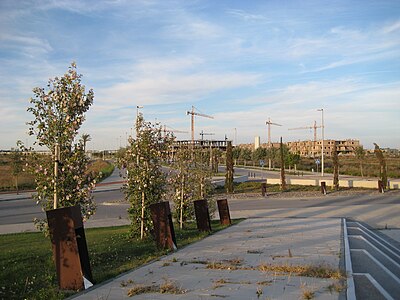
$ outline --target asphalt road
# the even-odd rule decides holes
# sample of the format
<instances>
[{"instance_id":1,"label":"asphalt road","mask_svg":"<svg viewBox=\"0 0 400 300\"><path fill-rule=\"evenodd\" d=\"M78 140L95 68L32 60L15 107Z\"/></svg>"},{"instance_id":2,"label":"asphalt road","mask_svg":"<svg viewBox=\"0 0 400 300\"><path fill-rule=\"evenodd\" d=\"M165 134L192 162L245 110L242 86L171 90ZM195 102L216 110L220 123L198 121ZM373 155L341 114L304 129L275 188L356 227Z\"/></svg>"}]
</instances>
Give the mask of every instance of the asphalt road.
<instances>
[{"instance_id":1,"label":"asphalt road","mask_svg":"<svg viewBox=\"0 0 400 300\"><path fill-rule=\"evenodd\" d=\"M377 193L343 196L322 196L315 198L261 198L241 200L229 199L230 211L239 214L243 211L249 212L253 211L256 213L262 210L281 209L288 209L292 210L301 209L326 208L326 210L347 208L351 207L359 209L369 206L374 210L378 211L384 208L389 210L391 206L397 207L400 203L400 192L392 191L382 195ZM18 200L1 201L0 206L0 225L25 223L32 222L34 217L42 218L46 216L41 210L40 206L36 205L32 199L20 199ZM111 218L126 218L129 204L125 202L123 192L119 190L95 192L94 199L97 204L97 213L91 218L96 220Z\"/></svg>"}]
</instances>

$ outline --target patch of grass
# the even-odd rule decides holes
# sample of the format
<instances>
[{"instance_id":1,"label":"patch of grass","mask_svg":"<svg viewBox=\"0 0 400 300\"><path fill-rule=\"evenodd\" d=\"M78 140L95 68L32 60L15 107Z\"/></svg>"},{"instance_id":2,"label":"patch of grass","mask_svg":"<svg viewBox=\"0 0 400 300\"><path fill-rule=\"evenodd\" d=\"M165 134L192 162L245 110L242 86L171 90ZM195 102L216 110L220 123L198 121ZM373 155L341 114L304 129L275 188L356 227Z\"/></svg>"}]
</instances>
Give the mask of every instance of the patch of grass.
<instances>
[{"instance_id":1,"label":"patch of grass","mask_svg":"<svg viewBox=\"0 0 400 300\"><path fill-rule=\"evenodd\" d=\"M101 181L108 177L113 173L114 169L115 168L113 164L108 161L102 160L95 160L90 162L88 169L89 172L93 172L96 174L100 174L100 178L99 181Z\"/></svg>"},{"instance_id":2,"label":"patch of grass","mask_svg":"<svg viewBox=\"0 0 400 300\"><path fill-rule=\"evenodd\" d=\"M139 285L132 288L128 291L127 295L130 297L146 293L151 293L172 294L183 294L187 292L178 287L176 283L166 280L165 282L159 285Z\"/></svg>"},{"instance_id":3,"label":"patch of grass","mask_svg":"<svg viewBox=\"0 0 400 300\"><path fill-rule=\"evenodd\" d=\"M246 193L261 193L261 187L262 181L246 181L248 182L234 183L234 190L235 194ZM292 185L287 185L287 189L283 192L302 191L320 191L320 186L314 186ZM267 184L267 193L273 193L282 192L279 184ZM222 187L218 187L214 190L216 194L220 194L225 192L225 189Z\"/></svg>"},{"instance_id":4,"label":"patch of grass","mask_svg":"<svg viewBox=\"0 0 400 300\"><path fill-rule=\"evenodd\" d=\"M21 233L0 235L0 299L63 299L71 294L58 290L56 273L53 261L50 240L41 233ZM136 241L129 238L129 226L121 226L119 227L96 228L86 229L85 231L89 252L90 263L95 283L100 283L166 254L168 251L158 251L153 240ZM205 237L208 233L198 233L195 223L191 223L183 230L176 229L176 237L179 249ZM213 233L226 227L221 225L218 220L214 220L212 223ZM234 225L240 220L233 220Z\"/></svg>"},{"instance_id":5,"label":"patch of grass","mask_svg":"<svg viewBox=\"0 0 400 300\"><path fill-rule=\"evenodd\" d=\"M295 274L299 276L319 278L323 278L340 280L345 278L345 274L338 269L334 269L328 266L318 265L319 266L307 265L287 265L289 264L282 265L262 264L257 268L261 271L266 272L273 272L286 274L287 273Z\"/></svg>"}]
</instances>

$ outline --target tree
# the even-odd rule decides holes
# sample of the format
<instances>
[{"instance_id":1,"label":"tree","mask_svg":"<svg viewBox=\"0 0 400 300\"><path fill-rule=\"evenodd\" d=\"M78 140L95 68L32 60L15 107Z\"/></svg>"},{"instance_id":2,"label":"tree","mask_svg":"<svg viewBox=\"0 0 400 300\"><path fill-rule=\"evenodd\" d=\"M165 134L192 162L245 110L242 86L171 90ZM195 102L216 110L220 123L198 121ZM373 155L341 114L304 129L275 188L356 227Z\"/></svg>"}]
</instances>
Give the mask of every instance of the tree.
<instances>
[{"instance_id":1,"label":"tree","mask_svg":"<svg viewBox=\"0 0 400 300\"><path fill-rule=\"evenodd\" d=\"M148 207L152 204L162 201L163 196L166 191L166 175L161 169L161 160L167 156L167 150L171 140L170 134L163 136L163 131L161 127L144 121L143 116L139 114L136 124L137 132L137 136L135 140L130 137L128 141L129 144L123 156L119 158L118 165L127 169L127 185L124 191L126 200L130 202L130 206L128 212L131 222L130 232L132 237L139 237L143 239L150 233L151 225L151 215Z\"/></svg>"},{"instance_id":2,"label":"tree","mask_svg":"<svg viewBox=\"0 0 400 300\"><path fill-rule=\"evenodd\" d=\"M280 149L281 167L280 171L281 185L281 190L284 191L286 190L285 170L284 157L284 149L282 139L282 137L281 136L280 143Z\"/></svg>"},{"instance_id":3,"label":"tree","mask_svg":"<svg viewBox=\"0 0 400 300\"><path fill-rule=\"evenodd\" d=\"M83 149L86 153L86 145L88 141L91 141L91 138L89 134L83 133L85 134L82 134Z\"/></svg>"},{"instance_id":4,"label":"tree","mask_svg":"<svg viewBox=\"0 0 400 300\"><path fill-rule=\"evenodd\" d=\"M77 73L76 64L72 63L67 72L61 77L48 80L47 89L37 87L33 89L34 96L29 100L32 106L27 109L36 118L29 122L29 134L36 137L35 145L46 147L50 150L53 160L46 156L33 155L32 162L27 166L28 170L35 175L36 188L37 192L33 197L46 210L59 207L66 207L80 205L83 218L87 220L95 211L95 205L91 193L96 181L93 175L87 172L89 162L84 153L82 140L75 141L78 131L85 119L85 114L93 103L94 94L92 89L85 93L85 87L81 82L82 75ZM44 220L34 220L38 228L45 229L46 225ZM54 164L59 165L59 172L55 170Z\"/></svg>"},{"instance_id":5,"label":"tree","mask_svg":"<svg viewBox=\"0 0 400 300\"><path fill-rule=\"evenodd\" d=\"M356 157L359 162L360 166L360 172L362 177L364 177L363 170L363 161L364 163L366 153L363 147L364 146L360 146L355 148L355 153Z\"/></svg>"},{"instance_id":6,"label":"tree","mask_svg":"<svg viewBox=\"0 0 400 300\"><path fill-rule=\"evenodd\" d=\"M336 145L336 141L335 140L333 147L332 155L333 169L333 188L336 190L340 189L339 188L339 162L338 153Z\"/></svg>"},{"instance_id":7,"label":"tree","mask_svg":"<svg viewBox=\"0 0 400 300\"><path fill-rule=\"evenodd\" d=\"M22 152L18 150L20 149L14 149L16 150L12 152L10 156L11 158L11 172L15 180L15 185L17 194L19 194L19 190L18 179L19 175L23 172L23 159ZM16 146L20 146L22 142L18 141Z\"/></svg>"},{"instance_id":8,"label":"tree","mask_svg":"<svg viewBox=\"0 0 400 300\"><path fill-rule=\"evenodd\" d=\"M209 159L209 150L198 148L187 148L182 146L177 149L172 166L169 182L173 189L173 193L172 197L174 201L176 219L179 220L180 228L183 228L186 221L194 219L194 212L193 201L197 200L206 199L212 190L211 181L211 171L207 162ZM211 199L208 206L212 207Z\"/></svg>"},{"instance_id":9,"label":"tree","mask_svg":"<svg viewBox=\"0 0 400 300\"><path fill-rule=\"evenodd\" d=\"M241 148L239 147L234 147L232 151L232 153L235 164L236 166L236 161L240 158L241 152Z\"/></svg>"},{"instance_id":10,"label":"tree","mask_svg":"<svg viewBox=\"0 0 400 300\"><path fill-rule=\"evenodd\" d=\"M280 153L278 149L274 147L270 147L272 148L267 149L267 157L270 162L271 160L272 166L272 168L275 168L275 161L277 160L278 156L279 152Z\"/></svg>"},{"instance_id":11,"label":"tree","mask_svg":"<svg viewBox=\"0 0 400 300\"><path fill-rule=\"evenodd\" d=\"M379 146L375 143L374 142L375 147L374 151L377 158L380 164L380 178L382 182L384 190L387 186L387 176L386 165L386 161L384 157L383 153Z\"/></svg>"},{"instance_id":12,"label":"tree","mask_svg":"<svg viewBox=\"0 0 400 300\"><path fill-rule=\"evenodd\" d=\"M252 152L251 150L246 148L242 148L240 154L240 159L244 160L244 165L246 165L246 161L251 160L252 156Z\"/></svg>"},{"instance_id":13,"label":"tree","mask_svg":"<svg viewBox=\"0 0 400 300\"><path fill-rule=\"evenodd\" d=\"M233 193L234 189L233 181L234 167L233 159L232 146L232 142L230 141L227 142L226 159L226 171L225 186L226 192L230 194Z\"/></svg>"},{"instance_id":14,"label":"tree","mask_svg":"<svg viewBox=\"0 0 400 300\"><path fill-rule=\"evenodd\" d=\"M264 160L267 156L267 149L260 147L253 151L252 155L253 161L257 161L256 162L260 160Z\"/></svg>"}]
</instances>

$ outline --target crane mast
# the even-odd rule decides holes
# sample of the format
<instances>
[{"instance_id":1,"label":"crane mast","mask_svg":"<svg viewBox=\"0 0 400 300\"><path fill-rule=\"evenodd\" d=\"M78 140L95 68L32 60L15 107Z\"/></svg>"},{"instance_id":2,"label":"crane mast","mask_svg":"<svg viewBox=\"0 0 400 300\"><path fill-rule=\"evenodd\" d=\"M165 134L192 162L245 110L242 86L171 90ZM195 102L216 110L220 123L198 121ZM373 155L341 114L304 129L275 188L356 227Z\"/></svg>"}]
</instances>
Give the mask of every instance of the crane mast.
<instances>
[{"instance_id":1,"label":"crane mast","mask_svg":"<svg viewBox=\"0 0 400 300\"><path fill-rule=\"evenodd\" d=\"M275 123L271 122L270 118L269 117L267 122L266 120L266 125L268 125L268 149L271 149L271 125L279 126L283 126L282 125ZM271 158L269 158L269 171L271 168Z\"/></svg>"},{"instance_id":2,"label":"crane mast","mask_svg":"<svg viewBox=\"0 0 400 300\"><path fill-rule=\"evenodd\" d=\"M195 121L194 120L194 116L206 117L207 118L214 119L214 117L201 113L195 111L196 108L193 105L191 111L187 111L187 115L191 114L191 136L192 144L194 144L194 125Z\"/></svg>"}]
</instances>

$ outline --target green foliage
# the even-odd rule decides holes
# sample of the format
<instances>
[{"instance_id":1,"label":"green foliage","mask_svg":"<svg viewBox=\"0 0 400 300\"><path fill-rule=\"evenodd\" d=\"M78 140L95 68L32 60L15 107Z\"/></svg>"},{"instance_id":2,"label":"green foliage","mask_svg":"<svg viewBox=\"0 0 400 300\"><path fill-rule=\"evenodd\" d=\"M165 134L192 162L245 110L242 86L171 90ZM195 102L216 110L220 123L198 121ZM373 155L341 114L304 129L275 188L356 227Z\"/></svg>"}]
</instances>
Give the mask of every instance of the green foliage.
<instances>
[{"instance_id":1,"label":"green foliage","mask_svg":"<svg viewBox=\"0 0 400 300\"><path fill-rule=\"evenodd\" d=\"M247 160L251 160L252 158L252 151L250 149L246 148L242 148L240 152L240 159L247 161Z\"/></svg>"},{"instance_id":2,"label":"green foliage","mask_svg":"<svg viewBox=\"0 0 400 300\"><path fill-rule=\"evenodd\" d=\"M266 148L258 147L254 152L253 150L252 157L253 161L255 161L264 160L267 156L268 152Z\"/></svg>"},{"instance_id":3,"label":"green foliage","mask_svg":"<svg viewBox=\"0 0 400 300\"><path fill-rule=\"evenodd\" d=\"M96 181L93 174L88 174L87 170L89 159L85 156L83 140L75 141L78 131L85 119L85 114L93 102L94 94L92 90L85 94L85 86L81 84L81 75L77 73L76 66L73 62L67 72L61 77L56 77L48 81L47 90L38 87L33 89L34 96L30 100L31 106L26 110L34 115L34 120L28 122L30 135L34 135L36 139L34 145L45 146L51 151L53 158L39 155L32 155L32 160L27 166L28 171L35 176L37 194L33 196L42 206L45 210L52 209L55 183L57 184L56 194L59 201L59 207L66 207L79 204L81 208L84 219L88 218L95 212L95 206L91 193ZM54 170L55 148L59 144L60 151L59 170L57 178ZM35 220L38 225L43 228L44 220Z\"/></svg>"},{"instance_id":4,"label":"green foliage","mask_svg":"<svg viewBox=\"0 0 400 300\"><path fill-rule=\"evenodd\" d=\"M149 234L151 229L151 216L148 207L152 204L157 203L161 201L166 190L166 176L161 169L161 161L166 155L171 139L170 135L162 136L162 128L145 121L140 113L137 119L137 136L136 140L130 138L128 147L118 161L119 166L127 168L127 186L125 189L125 195L127 200L131 205L128 211L131 222L131 236L143 238Z\"/></svg>"},{"instance_id":5,"label":"green foliage","mask_svg":"<svg viewBox=\"0 0 400 300\"><path fill-rule=\"evenodd\" d=\"M226 169L225 188L227 193L230 194L234 192L234 187L233 183L234 175L233 177L234 171L234 166L232 148L232 142L228 141L226 153Z\"/></svg>"},{"instance_id":6,"label":"green foliage","mask_svg":"<svg viewBox=\"0 0 400 300\"><path fill-rule=\"evenodd\" d=\"M363 163L365 159L366 153L366 152L363 147L364 146L360 146L355 148L355 153L356 157L359 162L360 166L360 172L362 177L364 177L363 170Z\"/></svg>"},{"instance_id":7,"label":"green foliage","mask_svg":"<svg viewBox=\"0 0 400 300\"><path fill-rule=\"evenodd\" d=\"M243 150L239 147L234 147L232 151L232 155L234 160L235 160L239 159L241 155L241 150Z\"/></svg>"},{"instance_id":8,"label":"green foliage","mask_svg":"<svg viewBox=\"0 0 400 300\"><path fill-rule=\"evenodd\" d=\"M188 148L182 147L177 150L172 166L173 170L170 175L169 182L174 191L173 198L175 208L174 215L176 219L180 221L180 227L182 228L186 222L194 219L194 212L193 201L204 199L208 199L213 189L211 181L212 172L208 163L209 159L208 150L199 148ZM213 203L208 203L211 208Z\"/></svg>"},{"instance_id":9,"label":"green foliage","mask_svg":"<svg viewBox=\"0 0 400 300\"><path fill-rule=\"evenodd\" d=\"M13 176L15 180L15 187L18 194L19 187L18 180L19 175L23 172L23 167L24 161L22 153L21 155L22 151L17 150L13 151L11 155L10 154L11 160L11 171ZM22 142L18 141L16 146L20 146Z\"/></svg>"},{"instance_id":10,"label":"green foliage","mask_svg":"<svg viewBox=\"0 0 400 300\"><path fill-rule=\"evenodd\" d=\"M0 299L64 299L74 292L67 293L58 289L57 278L54 263L52 257L51 242L40 233L19 233L13 234L0 235L0 265L1 269L0 276ZM92 272L94 281L98 284L139 266L166 254L166 250L162 251L158 250L153 240L135 241L130 240L129 226L121 226L119 227L95 228L85 230ZM195 223L188 223L185 230L176 230L177 246L180 248L207 236L207 233L199 233ZM224 228L217 219L212 224L212 231L216 232ZM239 222L234 219L234 223ZM29 251L26 250L29 245Z\"/></svg>"},{"instance_id":11,"label":"green foliage","mask_svg":"<svg viewBox=\"0 0 400 300\"><path fill-rule=\"evenodd\" d=\"M380 166L380 176L383 186L384 189L386 189L387 185L388 177L387 179L386 161L381 149L380 148L376 143L374 143L375 147L374 151L377 158L379 162Z\"/></svg>"}]
</instances>

